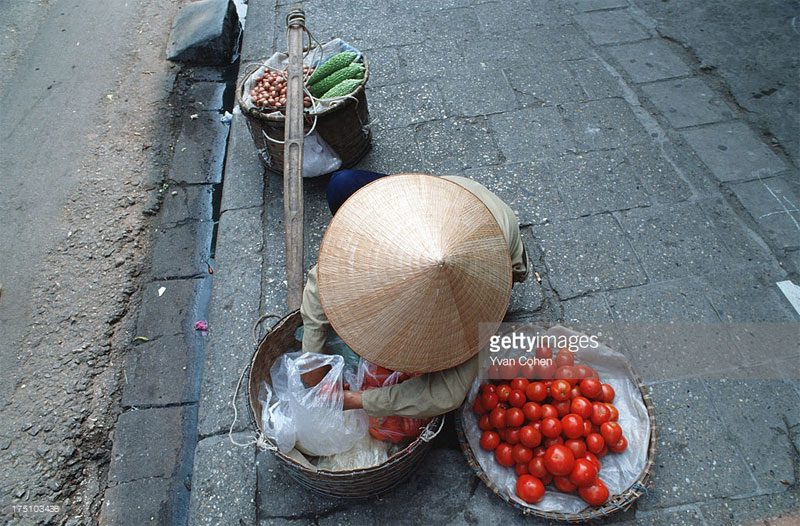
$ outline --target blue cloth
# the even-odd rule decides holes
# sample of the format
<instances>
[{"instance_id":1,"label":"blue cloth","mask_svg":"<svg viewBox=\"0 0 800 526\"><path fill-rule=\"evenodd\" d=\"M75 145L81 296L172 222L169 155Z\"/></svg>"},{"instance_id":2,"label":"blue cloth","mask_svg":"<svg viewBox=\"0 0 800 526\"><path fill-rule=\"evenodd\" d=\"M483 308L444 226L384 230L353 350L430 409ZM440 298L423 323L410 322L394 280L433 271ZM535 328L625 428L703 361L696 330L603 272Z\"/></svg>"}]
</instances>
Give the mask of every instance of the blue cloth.
<instances>
[{"instance_id":1,"label":"blue cloth","mask_svg":"<svg viewBox=\"0 0 800 526\"><path fill-rule=\"evenodd\" d=\"M326 192L329 206L331 213L334 215L339 208L351 195L364 186L379 178L387 176L387 174L355 169L346 169L334 172L329 181Z\"/></svg>"}]
</instances>

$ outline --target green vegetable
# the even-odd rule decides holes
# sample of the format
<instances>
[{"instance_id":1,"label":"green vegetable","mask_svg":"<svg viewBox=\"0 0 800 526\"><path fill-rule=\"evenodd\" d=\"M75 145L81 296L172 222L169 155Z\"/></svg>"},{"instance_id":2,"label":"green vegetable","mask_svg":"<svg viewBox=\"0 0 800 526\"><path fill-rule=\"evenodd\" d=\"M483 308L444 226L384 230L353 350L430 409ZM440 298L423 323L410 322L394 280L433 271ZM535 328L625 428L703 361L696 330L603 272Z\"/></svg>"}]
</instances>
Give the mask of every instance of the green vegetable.
<instances>
[{"instance_id":1,"label":"green vegetable","mask_svg":"<svg viewBox=\"0 0 800 526\"><path fill-rule=\"evenodd\" d=\"M322 99L327 99L345 96L353 92L364 81L361 79L348 79L339 83L319 98Z\"/></svg>"},{"instance_id":2,"label":"green vegetable","mask_svg":"<svg viewBox=\"0 0 800 526\"><path fill-rule=\"evenodd\" d=\"M320 81L334 72L346 67L352 63L358 55L354 52L341 52L335 55L334 55L321 65L317 67L307 82L308 87L309 86Z\"/></svg>"},{"instance_id":3,"label":"green vegetable","mask_svg":"<svg viewBox=\"0 0 800 526\"><path fill-rule=\"evenodd\" d=\"M363 65L359 63L355 63L336 71L315 84L309 87L310 93L315 97L319 97L344 80L353 79L364 79L365 69Z\"/></svg>"}]
</instances>

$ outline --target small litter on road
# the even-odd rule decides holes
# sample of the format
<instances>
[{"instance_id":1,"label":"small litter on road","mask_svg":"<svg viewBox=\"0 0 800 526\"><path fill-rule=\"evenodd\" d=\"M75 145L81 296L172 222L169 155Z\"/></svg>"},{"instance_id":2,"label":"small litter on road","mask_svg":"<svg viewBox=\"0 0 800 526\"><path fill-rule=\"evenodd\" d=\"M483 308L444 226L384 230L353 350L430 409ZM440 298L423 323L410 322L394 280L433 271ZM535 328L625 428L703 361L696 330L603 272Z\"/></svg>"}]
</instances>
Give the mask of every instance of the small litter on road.
<instances>
[{"instance_id":1,"label":"small litter on road","mask_svg":"<svg viewBox=\"0 0 800 526\"><path fill-rule=\"evenodd\" d=\"M161 297L164 293L166 291L166 287L163 287L163 286L158 289L158 296Z\"/></svg>"},{"instance_id":2,"label":"small litter on road","mask_svg":"<svg viewBox=\"0 0 800 526\"><path fill-rule=\"evenodd\" d=\"M207 322L202 320L199 320L194 324L195 330L203 332L207 332L209 328Z\"/></svg>"}]
</instances>

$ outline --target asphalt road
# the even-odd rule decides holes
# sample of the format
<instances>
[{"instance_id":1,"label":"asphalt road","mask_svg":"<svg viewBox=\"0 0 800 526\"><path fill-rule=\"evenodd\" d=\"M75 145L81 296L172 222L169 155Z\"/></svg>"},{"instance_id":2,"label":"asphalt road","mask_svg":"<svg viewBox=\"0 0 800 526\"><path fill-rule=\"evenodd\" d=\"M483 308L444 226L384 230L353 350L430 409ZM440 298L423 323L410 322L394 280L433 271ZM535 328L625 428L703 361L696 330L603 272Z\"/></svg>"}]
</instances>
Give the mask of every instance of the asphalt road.
<instances>
[{"instance_id":1,"label":"asphalt road","mask_svg":"<svg viewBox=\"0 0 800 526\"><path fill-rule=\"evenodd\" d=\"M0 399L7 398L19 381L18 368L27 328L37 305L31 305L31 287L39 280L55 279L41 274L39 263L58 238L63 239L62 210L71 191L87 183L88 175L79 171L81 159L96 136L96 120L103 107L99 103L111 89L121 73L117 64L125 47L124 30L136 18L138 1L106 2L101 0L40 2L23 2L0 0L0 24L4 32L0 45L0 137L0 282L3 286L0 304Z\"/></svg>"}]
</instances>

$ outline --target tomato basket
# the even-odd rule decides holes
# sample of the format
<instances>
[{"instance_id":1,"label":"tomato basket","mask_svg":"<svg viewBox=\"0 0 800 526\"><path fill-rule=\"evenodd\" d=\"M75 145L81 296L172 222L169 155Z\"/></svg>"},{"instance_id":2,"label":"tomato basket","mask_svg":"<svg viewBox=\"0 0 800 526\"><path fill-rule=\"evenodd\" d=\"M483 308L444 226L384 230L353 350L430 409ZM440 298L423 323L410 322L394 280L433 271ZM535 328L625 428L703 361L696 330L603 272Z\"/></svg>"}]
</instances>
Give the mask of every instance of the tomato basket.
<instances>
[{"instance_id":1,"label":"tomato basket","mask_svg":"<svg viewBox=\"0 0 800 526\"><path fill-rule=\"evenodd\" d=\"M461 448L469 464L478 476L495 495L520 511L523 515L536 517L548 520L576 524L605 518L617 512L628 510L638 498L647 492L647 485L650 480L654 463L656 448L656 425L654 408L647 388L627 361L620 354L608 349L619 361L620 377L615 380L627 383L629 396L636 399L636 403L639 408L639 418L648 434L637 444L639 453L645 456L638 456L641 471L634 471L638 475L623 490L610 496L609 500L600 506L594 507L588 506L577 512L570 512L557 509L537 509L537 507L525 505L510 495L509 489L496 475L491 477L487 470L497 469L486 462L486 453L475 447L477 442L474 438L476 426L467 420L474 418L471 408L477 386L481 383L481 378L477 378L463 406L455 412L456 431ZM574 334L580 334L560 326L554 326L558 330L562 330ZM479 455L483 455L483 462L478 459ZM470 445L469 432L473 439ZM590 362L583 362L589 365L596 365Z\"/></svg>"},{"instance_id":2,"label":"tomato basket","mask_svg":"<svg viewBox=\"0 0 800 526\"><path fill-rule=\"evenodd\" d=\"M311 469L279 451L276 446L270 448L287 474L303 486L319 494L341 498L364 498L385 492L404 480L413 473L431 447L431 442L438 434L443 426L444 418L440 416L431 420L423 429L421 435L403 449L392 455L382 464L368 468L343 471L332 471ZM302 318L298 309L280 319L259 341L249 368L248 380L249 394L249 409L252 422L262 434L262 408L258 398L259 388L262 381L271 384L270 370L274 361L283 354L300 348L301 344L295 337L296 330L302 325Z\"/></svg>"}]
</instances>

